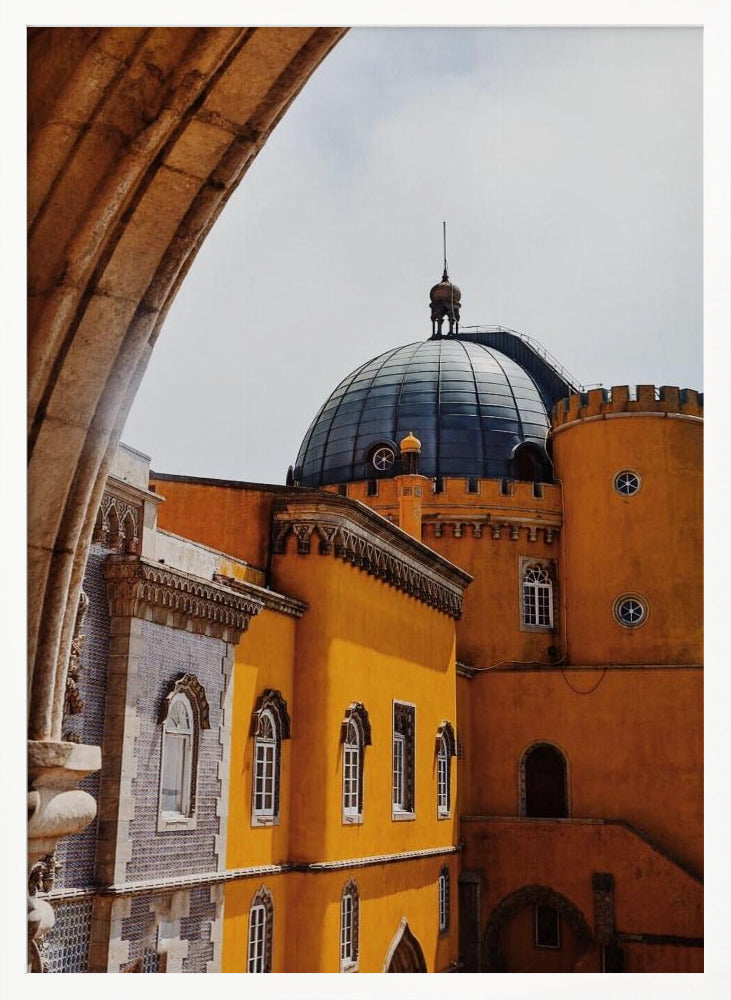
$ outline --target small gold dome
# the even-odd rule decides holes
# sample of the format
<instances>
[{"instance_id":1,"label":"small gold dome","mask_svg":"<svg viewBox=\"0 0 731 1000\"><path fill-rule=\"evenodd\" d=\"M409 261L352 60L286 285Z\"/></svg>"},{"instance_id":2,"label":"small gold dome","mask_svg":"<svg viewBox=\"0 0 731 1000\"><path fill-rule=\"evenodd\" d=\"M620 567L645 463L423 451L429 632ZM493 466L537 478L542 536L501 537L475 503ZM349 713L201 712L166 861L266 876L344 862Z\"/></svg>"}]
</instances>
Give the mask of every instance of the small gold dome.
<instances>
[{"instance_id":1,"label":"small gold dome","mask_svg":"<svg viewBox=\"0 0 731 1000\"><path fill-rule=\"evenodd\" d=\"M417 453L421 451L421 441L410 431L407 436L402 439L399 446L401 453L417 452Z\"/></svg>"}]
</instances>

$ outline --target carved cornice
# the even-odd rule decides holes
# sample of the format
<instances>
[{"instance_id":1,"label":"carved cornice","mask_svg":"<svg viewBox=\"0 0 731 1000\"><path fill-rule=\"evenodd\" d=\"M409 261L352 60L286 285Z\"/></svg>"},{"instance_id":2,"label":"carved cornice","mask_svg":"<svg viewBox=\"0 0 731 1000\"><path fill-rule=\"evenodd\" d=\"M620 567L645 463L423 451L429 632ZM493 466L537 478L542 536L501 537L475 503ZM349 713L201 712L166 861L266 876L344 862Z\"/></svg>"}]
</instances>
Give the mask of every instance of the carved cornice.
<instances>
[{"instance_id":1,"label":"carved cornice","mask_svg":"<svg viewBox=\"0 0 731 1000\"><path fill-rule=\"evenodd\" d=\"M317 493L275 501L272 518L272 550L274 554L285 554L289 534L295 534L299 555L310 554L313 541L317 540L317 550L320 555L333 555L455 619L461 618L463 591L472 577L424 545L393 526L384 518L358 502L340 496Z\"/></svg>"},{"instance_id":2,"label":"carved cornice","mask_svg":"<svg viewBox=\"0 0 731 1000\"><path fill-rule=\"evenodd\" d=\"M248 594L236 592L217 583L200 579L182 571L134 556L110 555L105 562L103 570L107 585L110 615L121 617L134 617L236 643L248 627L250 619L262 610L265 602Z\"/></svg>"}]
</instances>

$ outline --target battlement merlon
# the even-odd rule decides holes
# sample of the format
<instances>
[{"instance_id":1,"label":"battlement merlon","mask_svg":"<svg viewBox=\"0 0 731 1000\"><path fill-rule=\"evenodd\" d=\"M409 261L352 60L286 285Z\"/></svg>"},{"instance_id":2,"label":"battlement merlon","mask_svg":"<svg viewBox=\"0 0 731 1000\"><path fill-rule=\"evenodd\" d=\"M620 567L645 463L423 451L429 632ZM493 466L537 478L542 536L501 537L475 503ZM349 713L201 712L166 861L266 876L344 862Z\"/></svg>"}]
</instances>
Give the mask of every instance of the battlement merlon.
<instances>
[{"instance_id":1,"label":"battlement merlon","mask_svg":"<svg viewBox=\"0 0 731 1000\"><path fill-rule=\"evenodd\" d=\"M677 414L703 419L703 394L691 389L669 386L639 385L635 387L625 386L614 386L610 389L599 388L571 395L561 400L552 408L551 425L554 431L575 421L610 417L614 415L648 415Z\"/></svg>"}]
</instances>

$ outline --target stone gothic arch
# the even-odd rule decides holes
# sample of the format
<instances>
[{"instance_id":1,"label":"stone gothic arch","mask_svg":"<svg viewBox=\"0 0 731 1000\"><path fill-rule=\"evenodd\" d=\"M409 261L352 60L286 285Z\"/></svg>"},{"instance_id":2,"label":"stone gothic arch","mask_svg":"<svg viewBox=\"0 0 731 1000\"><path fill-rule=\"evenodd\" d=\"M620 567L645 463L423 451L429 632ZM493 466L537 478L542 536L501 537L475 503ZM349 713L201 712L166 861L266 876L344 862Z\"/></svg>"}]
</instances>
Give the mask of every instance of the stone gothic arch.
<instances>
[{"instance_id":1,"label":"stone gothic arch","mask_svg":"<svg viewBox=\"0 0 731 1000\"><path fill-rule=\"evenodd\" d=\"M532 885L523 887L503 898L493 911L488 922L483 939L484 970L488 972L506 972L501 949L501 935L508 923L525 907L540 904L548 905L556 908L572 929L576 937L580 960L587 953L594 943L594 938L588 923L581 912L569 899L548 886Z\"/></svg>"},{"instance_id":2,"label":"stone gothic arch","mask_svg":"<svg viewBox=\"0 0 731 1000\"><path fill-rule=\"evenodd\" d=\"M383 966L383 972L390 973L414 973L427 972L426 964L422 948L418 940L411 931L406 917L402 917L399 927L390 944Z\"/></svg>"}]
</instances>

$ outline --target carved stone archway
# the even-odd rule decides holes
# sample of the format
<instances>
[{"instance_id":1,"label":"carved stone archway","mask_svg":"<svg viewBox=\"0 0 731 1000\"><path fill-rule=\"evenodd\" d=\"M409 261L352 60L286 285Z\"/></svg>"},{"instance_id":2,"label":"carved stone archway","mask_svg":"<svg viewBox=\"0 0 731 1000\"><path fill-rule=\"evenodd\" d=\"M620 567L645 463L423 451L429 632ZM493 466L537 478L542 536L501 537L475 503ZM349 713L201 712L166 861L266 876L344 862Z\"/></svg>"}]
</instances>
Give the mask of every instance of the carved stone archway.
<instances>
[{"instance_id":1,"label":"carved stone archway","mask_svg":"<svg viewBox=\"0 0 731 1000\"><path fill-rule=\"evenodd\" d=\"M488 922L483 941L484 970L488 972L506 972L501 949L501 936L503 931L514 917L526 907L541 904L554 907L565 920L575 934L580 960L587 953L594 943L592 932L583 914L569 899L547 886L532 885L525 886L505 897L494 909Z\"/></svg>"},{"instance_id":2,"label":"carved stone archway","mask_svg":"<svg viewBox=\"0 0 731 1000\"><path fill-rule=\"evenodd\" d=\"M426 964L423 952L418 940L411 931L406 917L402 917L399 927L390 945L384 962L383 971L389 973L423 973L427 972Z\"/></svg>"},{"instance_id":3,"label":"carved stone archway","mask_svg":"<svg viewBox=\"0 0 731 1000\"><path fill-rule=\"evenodd\" d=\"M28 633L29 857L32 864L52 851L58 838L77 832L94 818L95 802L75 785L100 766L100 749L61 741L67 674L83 574L97 511L113 454L165 316L206 235L271 132L317 66L347 30L339 27L122 27L36 28L28 29ZM53 923L50 908L40 900L31 903L28 926L37 938ZM121 523L119 533L130 534L130 524Z\"/></svg>"}]
</instances>

